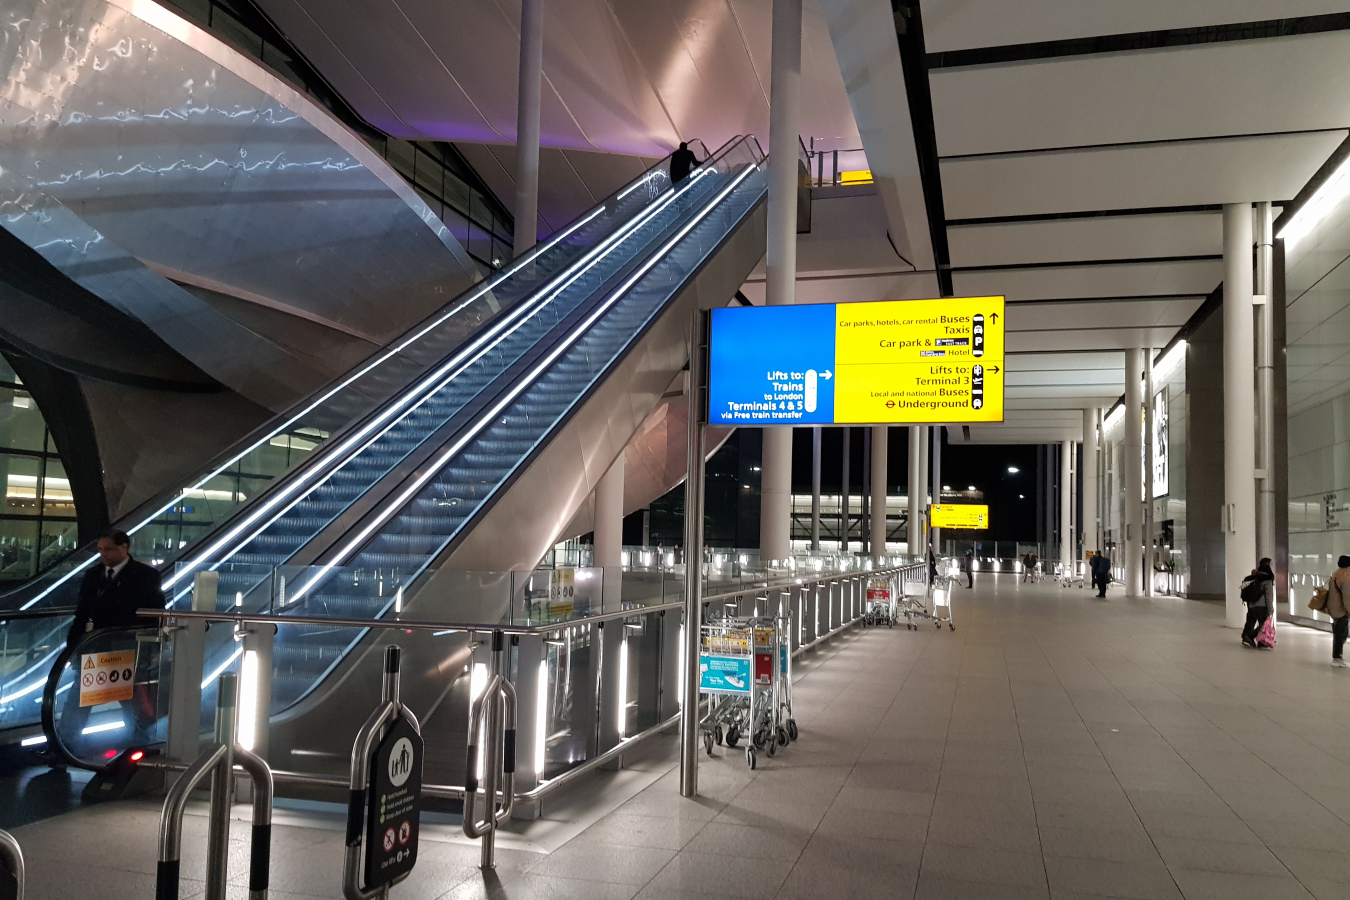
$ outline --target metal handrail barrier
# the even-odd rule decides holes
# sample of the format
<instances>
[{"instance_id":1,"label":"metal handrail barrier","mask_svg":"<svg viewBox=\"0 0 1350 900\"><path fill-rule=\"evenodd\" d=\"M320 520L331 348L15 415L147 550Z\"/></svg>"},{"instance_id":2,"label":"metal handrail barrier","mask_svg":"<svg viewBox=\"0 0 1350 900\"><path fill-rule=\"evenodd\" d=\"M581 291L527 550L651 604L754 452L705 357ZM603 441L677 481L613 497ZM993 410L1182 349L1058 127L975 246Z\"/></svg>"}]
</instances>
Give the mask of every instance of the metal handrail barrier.
<instances>
[{"instance_id":1,"label":"metal handrail barrier","mask_svg":"<svg viewBox=\"0 0 1350 900\"><path fill-rule=\"evenodd\" d=\"M397 616L382 619L330 616L309 616L238 612L229 610L215 612L186 610L145 608L137 611L138 616L163 620L205 620L209 622L228 622L237 626L248 624L324 625L339 627L388 628L397 630L477 633L500 632L505 635L546 635L563 627L591 624L669 610L683 609L683 601L672 601L538 625L495 624L402 619ZM722 602L753 593L768 590L792 590L820 583L861 576L877 576L918 567L920 562L869 570L863 570L812 575L780 582L767 580L741 584L734 589L702 597L704 603Z\"/></svg>"},{"instance_id":2,"label":"metal handrail barrier","mask_svg":"<svg viewBox=\"0 0 1350 900\"><path fill-rule=\"evenodd\" d=\"M505 634L494 630L492 642L492 673L484 689L471 705L466 761L463 831L470 839L481 838L481 868L495 868L495 833L497 828L510 819L514 804L514 779L516 756L516 691L505 675ZM483 771L482 784L486 809L481 819L477 811L479 747L483 747ZM502 802L498 808L498 792Z\"/></svg>"},{"instance_id":3,"label":"metal handrail barrier","mask_svg":"<svg viewBox=\"0 0 1350 900\"><path fill-rule=\"evenodd\" d=\"M225 900L228 872L230 808L233 797L235 757L253 782L253 814L250 857L249 900L266 900L268 894L273 783L270 770L265 761L234 742L237 704L237 675L228 673L221 676L217 702L214 736L215 743L184 771L168 791L161 813L156 880L156 900L177 900L179 894L182 824L187 802L191 793L207 776L211 775L207 864L205 900Z\"/></svg>"},{"instance_id":4,"label":"metal handrail barrier","mask_svg":"<svg viewBox=\"0 0 1350 900\"><path fill-rule=\"evenodd\" d=\"M146 609L139 614L167 622L171 620L200 620L232 623L237 627L249 624L283 623L299 625L312 624L400 629L407 631L462 632L471 635L492 632L504 636L547 636L561 628L591 624L684 608L681 600L539 625L517 625L390 619L379 620L318 616L284 616L226 611L216 612ZM639 733L623 739L618 745L516 796L512 790L512 804L537 802L678 723L679 713ZM797 591L854 577L925 570L925 563L916 562L865 571L812 574L786 581L773 580L739 585L734 589L702 598L708 604L728 602L750 594ZM306 785L359 791L364 802L368 770L357 780L273 769L270 774L274 783ZM459 785L423 784L422 794L444 800L466 800L465 822L471 821L467 788ZM798 656L852 626L856 621L848 619L793 650L791 656ZM383 701L356 739L358 747L389 723L375 720L385 707ZM184 771L184 765L168 760L148 757L137 764L143 768L167 771ZM350 809L362 810L359 803L349 807L349 837L360 841L359 819L354 833ZM397 678L385 686L390 699L398 703ZM470 721L479 722L482 714L480 706ZM362 900L375 894L354 894ZM355 861L359 878L359 852ZM415 722L410 710L406 714Z\"/></svg>"},{"instance_id":5,"label":"metal handrail barrier","mask_svg":"<svg viewBox=\"0 0 1350 900\"><path fill-rule=\"evenodd\" d=\"M25 865L21 848L16 839L8 831L0 830L0 856L6 860L9 872L13 879L16 887L15 900L23 900L25 892Z\"/></svg>"},{"instance_id":6,"label":"metal handrail barrier","mask_svg":"<svg viewBox=\"0 0 1350 900\"><path fill-rule=\"evenodd\" d=\"M373 888L362 888L363 837L369 800L372 756L390 728L400 719L405 719L419 736L421 727L416 717L400 698L401 649L396 645L386 647L381 690L381 701L362 726L353 744L348 785L349 795L343 874L343 894L346 900L369 900L388 897L388 884ZM405 873L391 883L397 883L407 877Z\"/></svg>"}]
</instances>

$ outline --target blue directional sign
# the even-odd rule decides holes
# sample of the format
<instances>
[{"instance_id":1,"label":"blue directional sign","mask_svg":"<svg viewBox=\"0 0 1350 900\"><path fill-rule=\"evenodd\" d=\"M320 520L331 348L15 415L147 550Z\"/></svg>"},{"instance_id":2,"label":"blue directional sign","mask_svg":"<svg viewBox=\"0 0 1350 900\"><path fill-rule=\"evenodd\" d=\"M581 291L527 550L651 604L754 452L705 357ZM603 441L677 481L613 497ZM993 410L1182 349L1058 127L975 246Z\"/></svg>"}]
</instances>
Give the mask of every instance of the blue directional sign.
<instances>
[{"instance_id":1,"label":"blue directional sign","mask_svg":"<svg viewBox=\"0 0 1350 900\"><path fill-rule=\"evenodd\" d=\"M749 425L798 424L832 424L834 420L834 393L827 384L834 376L836 318L834 305L717 308L713 310L709 364L709 420L711 424Z\"/></svg>"}]
</instances>

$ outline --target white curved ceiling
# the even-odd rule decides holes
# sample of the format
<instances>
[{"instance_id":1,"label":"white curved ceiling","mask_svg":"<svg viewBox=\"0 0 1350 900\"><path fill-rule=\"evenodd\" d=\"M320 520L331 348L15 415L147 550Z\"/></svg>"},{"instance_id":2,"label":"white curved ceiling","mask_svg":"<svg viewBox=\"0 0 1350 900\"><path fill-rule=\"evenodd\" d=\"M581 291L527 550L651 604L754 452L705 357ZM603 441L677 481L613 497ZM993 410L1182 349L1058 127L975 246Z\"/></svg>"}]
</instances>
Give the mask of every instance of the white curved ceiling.
<instances>
[{"instance_id":1,"label":"white curved ceiling","mask_svg":"<svg viewBox=\"0 0 1350 900\"><path fill-rule=\"evenodd\" d=\"M682 139L698 137L713 148L736 134L754 133L767 148L771 0L545 0L544 88L541 111L541 140L545 147L662 157ZM258 4L364 118L393 136L487 143L515 142L520 3L516 0L257 0ZM829 147L858 148L858 135L828 33L816 3L808 2L803 19L802 134L836 142Z\"/></svg>"}]
</instances>

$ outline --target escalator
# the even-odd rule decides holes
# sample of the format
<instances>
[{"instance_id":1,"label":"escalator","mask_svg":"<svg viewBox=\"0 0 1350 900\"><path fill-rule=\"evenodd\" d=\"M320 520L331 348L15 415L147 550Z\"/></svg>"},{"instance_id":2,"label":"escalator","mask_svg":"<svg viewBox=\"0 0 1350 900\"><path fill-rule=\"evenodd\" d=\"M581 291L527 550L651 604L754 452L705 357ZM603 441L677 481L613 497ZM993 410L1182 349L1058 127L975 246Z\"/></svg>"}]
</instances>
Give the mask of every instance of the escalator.
<instances>
[{"instance_id":1,"label":"escalator","mask_svg":"<svg viewBox=\"0 0 1350 900\"><path fill-rule=\"evenodd\" d=\"M679 185L671 185L663 161L499 276L460 297L371 361L224 455L201 477L139 510L119 525L132 534L135 555L160 567L170 605L202 607L192 590L200 572L215 572L216 609L371 620L413 610L421 619L494 621L506 611L445 588L447 571L476 567L475 528L522 541L515 558L537 562L549 527L517 512L539 493L537 468L549 470L549 482L581 483L596 451L585 446L586 410L644 402L636 372L646 365L663 387L683 364L683 332L693 307L727 302L762 254L765 160L753 137L730 141ZM271 715L313 732L317 716L332 716L335 688L376 643L365 627L294 624L277 636ZM23 708L56 656L68 618L31 619L10 637L33 642L26 661L0 683L0 727L29 724ZM95 557L85 552L46 577L0 599L0 608L33 614L73 605L78 578ZM239 656L239 648L226 634L208 647L204 707L210 709L213 679ZM427 703L439 703L447 688L428 686ZM574 509L553 515L564 526Z\"/></svg>"}]
</instances>

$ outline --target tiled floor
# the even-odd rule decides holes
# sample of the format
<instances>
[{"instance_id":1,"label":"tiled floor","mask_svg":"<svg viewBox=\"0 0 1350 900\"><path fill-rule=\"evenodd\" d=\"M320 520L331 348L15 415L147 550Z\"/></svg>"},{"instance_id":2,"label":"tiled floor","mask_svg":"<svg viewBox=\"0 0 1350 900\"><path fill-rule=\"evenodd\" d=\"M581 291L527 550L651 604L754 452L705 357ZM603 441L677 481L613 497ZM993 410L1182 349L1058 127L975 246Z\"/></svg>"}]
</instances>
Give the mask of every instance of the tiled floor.
<instances>
[{"instance_id":1,"label":"tiled floor","mask_svg":"<svg viewBox=\"0 0 1350 900\"><path fill-rule=\"evenodd\" d=\"M396 900L482 897L626 900L630 898L1078 898L1350 898L1350 672L1330 668L1328 634L1285 627L1274 652L1244 650L1214 604L1169 599L1096 601L1084 592L987 576L956 599L957 630L868 630L837 640L800 678L796 694L801 740L751 774L739 753L702 761L700 798L681 800L667 746L635 778L653 783L583 830L536 822L499 853L499 867L486 882L476 868L476 849L456 840L448 827L430 828L416 872L390 895ZM63 816L16 830L30 859L30 898L152 897L154 805L120 804ZM275 838L275 897L336 897L341 848L340 823L291 817ZM185 872L201 872L200 833L186 839ZM236 845L239 872L247 849Z\"/></svg>"}]
</instances>

